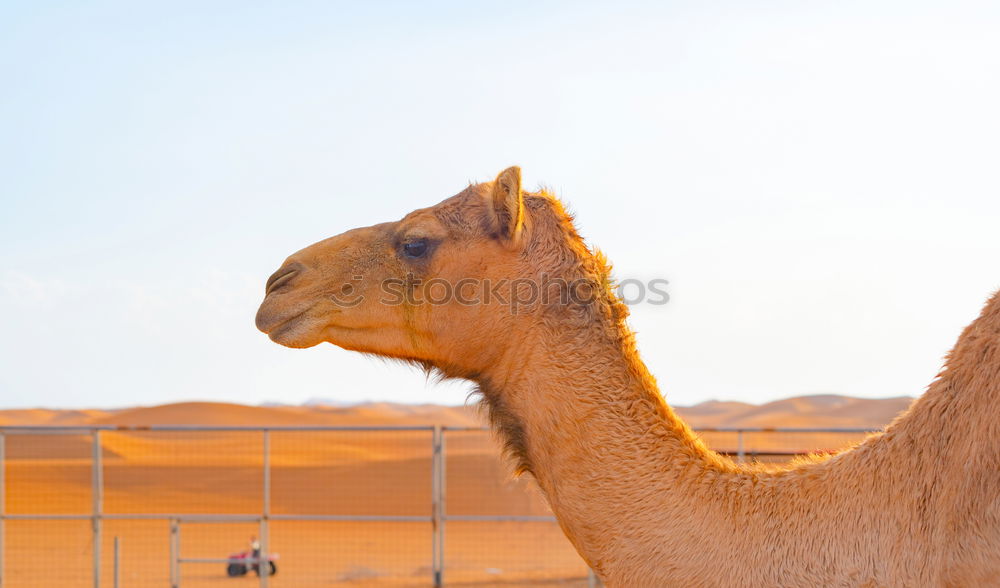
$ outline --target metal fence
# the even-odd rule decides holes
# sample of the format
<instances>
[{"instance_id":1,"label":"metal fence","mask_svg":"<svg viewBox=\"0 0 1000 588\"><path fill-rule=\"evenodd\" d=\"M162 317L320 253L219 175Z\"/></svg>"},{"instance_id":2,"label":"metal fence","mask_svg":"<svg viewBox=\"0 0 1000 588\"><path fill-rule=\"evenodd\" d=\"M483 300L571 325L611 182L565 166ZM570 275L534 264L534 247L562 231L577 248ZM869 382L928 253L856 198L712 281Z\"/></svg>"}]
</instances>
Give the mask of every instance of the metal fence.
<instances>
[{"instance_id":1,"label":"metal fence","mask_svg":"<svg viewBox=\"0 0 1000 588\"><path fill-rule=\"evenodd\" d=\"M492 436L480 428L421 427L0 427L0 587L233 586L230 573L248 572L239 583L256 582L265 587L338 585L385 586L593 585L595 580L563 535L538 491L528 480L512 480ZM860 429L703 429L698 432L715 449L741 460L784 461L799 453L834 450L862 439L868 431ZM266 571L267 561L276 566L276 575L253 573L254 562Z\"/></svg>"}]
</instances>

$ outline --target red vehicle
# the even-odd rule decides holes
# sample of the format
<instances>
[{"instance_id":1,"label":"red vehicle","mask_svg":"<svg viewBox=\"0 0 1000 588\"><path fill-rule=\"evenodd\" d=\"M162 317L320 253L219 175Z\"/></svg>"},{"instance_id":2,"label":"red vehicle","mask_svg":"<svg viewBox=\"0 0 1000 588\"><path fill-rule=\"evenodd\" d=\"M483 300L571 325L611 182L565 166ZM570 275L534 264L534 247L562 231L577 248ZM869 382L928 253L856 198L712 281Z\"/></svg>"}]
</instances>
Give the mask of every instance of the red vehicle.
<instances>
[{"instance_id":1,"label":"red vehicle","mask_svg":"<svg viewBox=\"0 0 1000 588\"><path fill-rule=\"evenodd\" d=\"M252 571L260 576L260 567L252 550L247 550L237 553L228 555L227 575L231 577L236 577L243 576ZM269 575L274 575L277 571L276 562L278 555L272 553L267 555L268 563Z\"/></svg>"}]
</instances>

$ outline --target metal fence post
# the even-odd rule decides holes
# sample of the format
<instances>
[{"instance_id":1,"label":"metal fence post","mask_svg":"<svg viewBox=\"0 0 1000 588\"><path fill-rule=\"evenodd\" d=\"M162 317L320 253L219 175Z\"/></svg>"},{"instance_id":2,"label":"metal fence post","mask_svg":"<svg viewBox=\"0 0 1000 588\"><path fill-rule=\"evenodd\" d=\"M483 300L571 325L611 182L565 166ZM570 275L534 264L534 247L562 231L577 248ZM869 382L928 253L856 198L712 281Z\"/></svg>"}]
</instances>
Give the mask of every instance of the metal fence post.
<instances>
[{"instance_id":1,"label":"metal fence post","mask_svg":"<svg viewBox=\"0 0 1000 588\"><path fill-rule=\"evenodd\" d=\"M440 524L439 536L440 546L439 552L440 580L441 586L444 586L445 559L446 532L447 512L447 488L446 457L446 442L445 429L443 426L440 439L439 492Z\"/></svg>"},{"instance_id":2,"label":"metal fence post","mask_svg":"<svg viewBox=\"0 0 1000 588\"><path fill-rule=\"evenodd\" d=\"M737 462L741 464L745 462L744 435L743 429L742 430L737 431Z\"/></svg>"},{"instance_id":3,"label":"metal fence post","mask_svg":"<svg viewBox=\"0 0 1000 588\"><path fill-rule=\"evenodd\" d=\"M257 562L261 587L266 588L268 584L270 568L270 561L268 557L269 527L269 520L271 508L270 500L271 484L270 453L270 433L269 429L263 429L262 436L263 468L262 513L259 526L260 538L260 550L259 557Z\"/></svg>"},{"instance_id":4,"label":"metal fence post","mask_svg":"<svg viewBox=\"0 0 1000 588\"><path fill-rule=\"evenodd\" d=\"M180 583L179 570L180 546L180 537L179 520L175 518L170 518L170 542L169 546L170 554L170 564L169 568L170 574L170 582L171 588L179 588Z\"/></svg>"},{"instance_id":5,"label":"metal fence post","mask_svg":"<svg viewBox=\"0 0 1000 588\"><path fill-rule=\"evenodd\" d=\"M120 588L120 540L117 534L114 538L114 553L113 584L114 588Z\"/></svg>"},{"instance_id":6,"label":"metal fence post","mask_svg":"<svg viewBox=\"0 0 1000 588\"><path fill-rule=\"evenodd\" d=\"M442 584L443 561L442 554L443 543L442 539L441 494L442 488L440 472L442 465L442 429L440 425L435 425L432 434L432 470L431 474L432 490L432 564L433 581L435 588L440 588Z\"/></svg>"},{"instance_id":7,"label":"metal fence post","mask_svg":"<svg viewBox=\"0 0 1000 588\"><path fill-rule=\"evenodd\" d=\"M100 588L101 580L102 523L103 497L103 473L102 452L100 438L100 430L93 430L92 435L92 526L93 558L93 588Z\"/></svg>"}]
</instances>

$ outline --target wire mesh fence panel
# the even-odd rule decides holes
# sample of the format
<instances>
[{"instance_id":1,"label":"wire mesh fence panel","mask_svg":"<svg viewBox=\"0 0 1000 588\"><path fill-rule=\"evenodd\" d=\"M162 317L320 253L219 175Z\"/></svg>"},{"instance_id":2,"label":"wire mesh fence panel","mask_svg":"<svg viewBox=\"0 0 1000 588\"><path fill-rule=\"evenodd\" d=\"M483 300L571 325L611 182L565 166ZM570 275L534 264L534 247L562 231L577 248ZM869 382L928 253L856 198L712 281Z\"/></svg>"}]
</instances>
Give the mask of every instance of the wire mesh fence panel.
<instances>
[{"instance_id":1,"label":"wire mesh fence panel","mask_svg":"<svg viewBox=\"0 0 1000 588\"><path fill-rule=\"evenodd\" d=\"M89 434L9 434L4 436L5 514L89 514L92 510L92 477L93 437Z\"/></svg>"},{"instance_id":2,"label":"wire mesh fence panel","mask_svg":"<svg viewBox=\"0 0 1000 588\"><path fill-rule=\"evenodd\" d=\"M740 431L709 429L698 429L697 434L711 449L728 456L737 461L741 459L747 463L783 464L807 454L827 455L850 447L865 439L870 433L854 430L805 430L801 431L789 430L754 430Z\"/></svg>"},{"instance_id":3,"label":"wire mesh fence panel","mask_svg":"<svg viewBox=\"0 0 1000 588\"><path fill-rule=\"evenodd\" d=\"M741 450L745 447L741 444L742 440L740 434L736 432L711 430L711 429L697 430L696 433L706 445L713 450L727 456L736 461L740 461Z\"/></svg>"},{"instance_id":4,"label":"wire mesh fence panel","mask_svg":"<svg viewBox=\"0 0 1000 588\"><path fill-rule=\"evenodd\" d=\"M187 514L258 513L262 511L263 493L263 444L261 431L186 430L182 431L103 431L100 440L106 452L104 461L104 510L109 513L152 513Z\"/></svg>"},{"instance_id":5,"label":"wire mesh fence panel","mask_svg":"<svg viewBox=\"0 0 1000 588\"><path fill-rule=\"evenodd\" d=\"M183 520L178 523L177 555L178 559L177 567L180 584L184 588L196 588L232 584L234 578L257 578L257 569L253 555L254 542L259 546L261 535L259 522L208 522Z\"/></svg>"},{"instance_id":6,"label":"wire mesh fence panel","mask_svg":"<svg viewBox=\"0 0 1000 588\"><path fill-rule=\"evenodd\" d=\"M445 436L445 486L448 515L508 515L551 516L551 512L530 476L514 477L508 460L502 457L501 447L492 434L486 431L447 430Z\"/></svg>"},{"instance_id":7,"label":"wire mesh fence panel","mask_svg":"<svg viewBox=\"0 0 1000 588\"><path fill-rule=\"evenodd\" d=\"M445 490L447 513L444 548L444 571L448 585L537 584L561 584L581 582L586 585L587 567L577 554L556 523L550 521L498 520L507 517L533 518L553 516L546 502L529 476L514 478L509 464L495 438L488 431L445 431ZM471 521L462 517L488 519Z\"/></svg>"},{"instance_id":8,"label":"wire mesh fence panel","mask_svg":"<svg viewBox=\"0 0 1000 588\"><path fill-rule=\"evenodd\" d=\"M413 430L272 431L270 435L271 513L280 519L271 521L271 549L281 554L280 581L289 586L323 585L338 582L360 585L428 585L431 579L432 447L432 430ZM413 518L410 522L387 520L324 521L284 520L280 518L297 516L384 518Z\"/></svg>"},{"instance_id":9,"label":"wire mesh fence panel","mask_svg":"<svg viewBox=\"0 0 1000 588\"><path fill-rule=\"evenodd\" d=\"M257 537L278 568L270 586L429 586L441 570L447 586L587 585L587 568L560 530L530 475L516 480L493 435L483 430L408 428L197 429L166 427L159 429L48 430L0 428L3 483L0 487L3 586L93 586L96 557L102 587L112 587L117 563L121 587L165 586L178 579L184 587L255 582L252 557L241 580L230 577L236 554L251 550L252 535ZM864 431L782 430L700 430L707 446L745 462L783 463L803 453L829 454L865 439ZM115 559L114 538L121 548Z\"/></svg>"},{"instance_id":10,"label":"wire mesh fence panel","mask_svg":"<svg viewBox=\"0 0 1000 588\"><path fill-rule=\"evenodd\" d=\"M432 507L432 430L414 430L271 431L270 435L271 513L289 515L430 516Z\"/></svg>"},{"instance_id":11,"label":"wire mesh fence panel","mask_svg":"<svg viewBox=\"0 0 1000 588\"><path fill-rule=\"evenodd\" d=\"M752 431L743 433L745 452L748 460L763 463L781 464L810 453L826 455L851 447L868 437L869 433L861 432L821 431Z\"/></svg>"},{"instance_id":12,"label":"wire mesh fence panel","mask_svg":"<svg viewBox=\"0 0 1000 588\"><path fill-rule=\"evenodd\" d=\"M103 521L101 559L101 587L112 588L114 584L114 573L116 564L115 551L115 537L119 542L119 557L117 562L120 582L118 586L130 588L163 587L170 585L170 528L168 520L112 520Z\"/></svg>"},{"instance_id":13,"label":"wire mesh fence panel","mask_svg":"<svg viewBox=\"0 0 1000 588\"><path fill-rule=\"evenodd\" d=\"M444 563L444 576L447 586L588 586L588 569L555 522L499 521L449 521L446 530L447 546Z\"/></svg>"},{"instance_id":14,"label":"wire mesh fence panel","mask_svg":"<svg viewBox=\"0 0 1000 588\"><path fill-rule=\"evenodd\" d=\"M4 567L3 588L32 588L47 587L72 588L93 587L93 543L92 526L90 520L6 520L4 526Z\"/></svg>"},{"instance_id":15,"label":"wire mesh fence panel","mask_svg":"<svg viewBox=\"0 0 1000 588\"><path fill-rule=\"evenodd\" d=\"M432 584L431 554L432 546L431 525L427 522L350 521L346 522L277 520L269 523L270 550L280 556L276 562L278 571L271 585L281 587L323 586L332 585L361 586L401 586L426 587Z\"/></svg>"}]
</instances>

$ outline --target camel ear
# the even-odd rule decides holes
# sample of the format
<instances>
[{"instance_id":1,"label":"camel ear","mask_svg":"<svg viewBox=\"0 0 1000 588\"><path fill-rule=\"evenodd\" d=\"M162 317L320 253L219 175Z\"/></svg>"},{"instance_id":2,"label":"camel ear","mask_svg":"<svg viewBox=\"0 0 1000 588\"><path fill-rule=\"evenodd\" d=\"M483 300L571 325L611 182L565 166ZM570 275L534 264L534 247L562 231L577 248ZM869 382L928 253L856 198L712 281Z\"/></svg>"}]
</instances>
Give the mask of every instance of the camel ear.
<instances>
[{"instance_id":1,"label":"camel ear","mask_svg":"<svg viewBox=\"0 0 1000 588\"><path fill-rule=\"evenodd\" d=\"M501 172L493 183L491 199L492 200L493 224L497 234L501 239L512 245L519 242L524 223L524 212L523 195L521 189L521 171L519 167L513 166Z\"/></svg>"}]
</instances>

